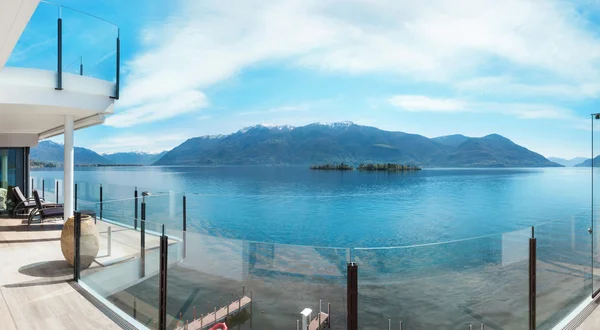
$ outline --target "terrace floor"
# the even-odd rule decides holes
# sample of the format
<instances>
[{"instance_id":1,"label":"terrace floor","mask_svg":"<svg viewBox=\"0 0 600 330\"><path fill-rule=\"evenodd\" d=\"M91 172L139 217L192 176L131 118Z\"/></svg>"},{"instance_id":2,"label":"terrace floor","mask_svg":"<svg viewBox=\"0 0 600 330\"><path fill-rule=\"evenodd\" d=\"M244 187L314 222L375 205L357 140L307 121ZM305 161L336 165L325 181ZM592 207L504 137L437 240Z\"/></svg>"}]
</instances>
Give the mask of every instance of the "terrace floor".
<instances>
[{"instance_id":1,"label":"terrace floor","mask_svg":"<svg viewBox=\"0 0 600 330\"><path fill-rule=\"evenodd\" d=\"M72 281L73 270L64 259L60 246L60 238L63 221L32 224L28 232L25 219L0 218L0 282L0 329L120 329L120 327L82 295Z\"/></svg>"}]
</instances>

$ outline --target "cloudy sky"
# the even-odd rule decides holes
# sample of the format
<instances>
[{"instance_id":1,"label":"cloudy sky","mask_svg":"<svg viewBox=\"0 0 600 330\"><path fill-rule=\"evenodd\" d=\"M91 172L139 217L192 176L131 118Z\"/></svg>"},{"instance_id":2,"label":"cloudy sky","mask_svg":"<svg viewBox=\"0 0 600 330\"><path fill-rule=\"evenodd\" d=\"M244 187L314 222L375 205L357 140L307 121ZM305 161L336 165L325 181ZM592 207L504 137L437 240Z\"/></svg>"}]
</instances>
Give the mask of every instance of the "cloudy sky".
<instances>
[{"instance_id":1,"label":"cloudy sky","mask_svg":"<svg viewBox=\"0 0 600 330\"><path fill-rule=\"evenodd\" d=\"M384 129L416 133L431 137L457 133L474 136L497 133L546 156L576 157L589 155L589 114L596 111L600 89L600 6L593 1L515 0L434 0L420 1L398 0L235 0L179 0L175 1L133 0L127 1L109 0L88 2L64 0L59 2L103 17L118 24L121 30L123 74L121 96L114 114L104 125L77 132L75 144L103 152L170 149L192 136L234 132L243 127L265 122L277 124L303 125L313 122L351 121Z\"/></svg>"}]
</instances>

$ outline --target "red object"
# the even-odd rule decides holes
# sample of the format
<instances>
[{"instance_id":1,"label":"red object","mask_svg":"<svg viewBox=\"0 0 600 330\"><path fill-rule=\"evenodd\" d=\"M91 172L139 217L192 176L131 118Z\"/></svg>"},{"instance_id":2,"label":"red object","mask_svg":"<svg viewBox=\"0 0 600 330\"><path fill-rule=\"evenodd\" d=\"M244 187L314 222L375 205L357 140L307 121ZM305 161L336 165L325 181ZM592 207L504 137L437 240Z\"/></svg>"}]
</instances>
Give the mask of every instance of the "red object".
<instances>
[{"instance_id":1,"label":"red object","mask_svg":"<svg viewBox=\"0 0 600 330\"><path fill-rule=\"evenodd\" d=\"M228 328L226 324L224 323L217 323L212 327L208 330L228 330Z\"/></svg>"}]
</instances>

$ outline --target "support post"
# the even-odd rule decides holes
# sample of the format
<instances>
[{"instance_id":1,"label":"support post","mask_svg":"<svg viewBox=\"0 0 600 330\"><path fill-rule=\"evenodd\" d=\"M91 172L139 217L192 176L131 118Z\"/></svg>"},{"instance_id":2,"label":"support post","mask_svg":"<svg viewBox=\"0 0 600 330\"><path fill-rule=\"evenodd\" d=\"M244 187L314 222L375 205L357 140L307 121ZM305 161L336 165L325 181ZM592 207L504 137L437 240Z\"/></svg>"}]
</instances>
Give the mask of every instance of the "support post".
<instances>
[{"instance_id":1,"label":"support post","mask_svg":"<svg viewBox=\"0 0 600 330\"><path fill-rule=\"evenodd\" d=\"M534 227L532 227L532 236L529 240L529 330L536 330L536 257L536 239L534 235Z\"/></svg>"},{"instance_id":2,"label":"support post","mask_svg":"<svg viewBox=\"0 0 600 330\"><path fill-rule=\"evenodd\" d=\"M141 236L140 239L141 244L140 249L140 275L141 277L145 277L145 224L146 208L145 197L144 197L141 204L141 211L140 234Z\"/></svg>"},{"instance_id":3,"label":"support post","mask_svg":"<svg viewBox=\"0 0 600 330\"><path fill-rule=\"evenodd\" d=\"M81 212L75 212L74 217L74 246L75 244L74 251L74 281L77 282L80 278L80 247L81 225Z\"/></svg>"},{"instance_id":4,"label":"support post","mask_svg":"<svg viewBox=\"0 0 600 330\"><path fill-rule=\"evenodd\" d=\"M137 187L135 187L134 196L134 229L137 230L138 224L138 192Z\"/></svg>"},{"instance_id":5,"label":"support post","mask_svg":"<svg viewBox=\"0 0 600 330\"><path fill-rule=\"evenodd\" d=\"M56 90L62 90L62 18L60 18L60 13L59 16L57 23L57 78L57 85Z\"/></svg>"},{"instance_id":6,"label":"support post","mask_svg":"<svg viewBox=\"0 0 600 330\"><path fill-rule=\"evenodd\" d=\"M167 320L167 282L168 248L168 237L163 234L160 238L160 273L159 314L159 330L166 330Z\"/></svg>"},{"instance_id":7,"label":"support post","mask_svg":"<svg viewBox=\"0 0 600 330\"><path fill-rule=\"evenodd\" d=\"M116 41L116 79L115 94L114 99L119 99L120 89L120 29L117 30L118 35Z\"/></svg>"},{"instance_id":8,"label":"support post","mask_svg":"<svg viewBox=\"0 0 600 330\"><path fill-rule=\"evenodd\" d=\"M100 210L100 218L102 221L103 217L103 187L101 183L100 186L100 196L99 194L100 204L99 206Z\"/></svg>"},{"instance_id":9,"label":"support post","mask_svg":"<svg viewBox=\"0 0 600 330\"><path fill-rule=\"evenodd\" d=\"M77 182L74 186L74 210L77 210L78 206L77 207L78 191L78 187Z\"/></svg>"},{"instance_id":10,"label":"support post","mask_svg":"<svg viewBox=\"0 0 600 330\"><path fill-rule=\"evenodd\" d=\"M348 330L358 330L358 267L357 263L351 262L347 264L347 318L348 316L347 324Z\"/></svg>"},{"instance_id":11,"label":"support post","mask_svg":"<svg viewBox=\"0 0 600 330\"><path fill-rule=\"evenodd\" d=\"M186 233L187 235L187 209L186 196L184 193L183 198L183 220L182 218L183 224L182 222L183 230L183 258L186 258L187 250Z\"/></svg>"},{"instance_id":12,"label":"support post","mask_svg":"<svg viewBox=\"0 0 600 330\"><path fill-rule=\"evenodd\" d=\"M184 193L183 198L183 220L183 231L186 231L187 227L187 218L186 201L186 197Z\"/></svg>"}]
</instances>

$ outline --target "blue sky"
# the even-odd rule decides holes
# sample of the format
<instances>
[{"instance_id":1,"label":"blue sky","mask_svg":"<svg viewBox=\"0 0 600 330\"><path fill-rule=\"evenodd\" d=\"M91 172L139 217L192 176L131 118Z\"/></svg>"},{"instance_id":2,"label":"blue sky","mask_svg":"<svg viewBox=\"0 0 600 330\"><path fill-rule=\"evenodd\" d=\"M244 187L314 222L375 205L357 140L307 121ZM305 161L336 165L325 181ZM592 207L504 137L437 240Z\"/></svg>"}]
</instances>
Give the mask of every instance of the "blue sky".
<instances>
[{"instance_id":1,"label":"blue sky","mask_svg":"<svg viewBox=\"0 0 600 330\"><path fill-rule=\"evenodd\" d=\"M100 152L133 151L158 151L169 149L194 136L232 133L243 127L261 123L300 125L316 122L352 121L385 129L421 134L430 137L458 133L470 136L480 136L497 133L546 156L574 157L589 155L589 114L596 111L600 89L600 38L599 32L600 7L595 1L515 0L433 0L429 1L387 0L292 0L270 1L255 0L99 1L64 1L58 2L102 17L119 25L122 43L122 89L116 112L104 125L76 132L76 144ZM90 33L103 36L102 28L92 25Z\"/></svg>"}]
</instances>

